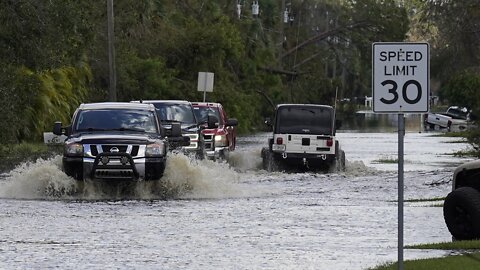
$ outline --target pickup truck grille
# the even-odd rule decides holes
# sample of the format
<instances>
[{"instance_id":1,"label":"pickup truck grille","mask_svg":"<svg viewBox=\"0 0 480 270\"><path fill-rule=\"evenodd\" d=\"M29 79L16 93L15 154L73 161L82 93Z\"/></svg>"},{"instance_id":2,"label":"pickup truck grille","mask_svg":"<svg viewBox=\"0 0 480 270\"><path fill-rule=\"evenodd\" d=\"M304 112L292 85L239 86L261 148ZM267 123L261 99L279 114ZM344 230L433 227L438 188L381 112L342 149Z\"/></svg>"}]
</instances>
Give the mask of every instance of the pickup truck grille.
<instances>
[{"instance_id":1,"label":"pickup truck grille","mask_svg":"<svg viewBox=\"0 0 480 270\"><path fill-rule=\"evenodd\" d=\"M139 151L139 146L137 145L89 145L90 150L92 156L96 156L100 153L105 152L111 152L112 148L117 148L119 153L127 153L131 155L133 157L137 156Z\"/></svg>"},{"instance_id":2,"label":"pickup truck grille","mask_svg":"<svg viewBox=\"0 0 480 270\"><path fill-rule=\"evenodd\" d=\"M206 150L213 150L215 149L214 140L214 135L212 134L203 134L205 149Z\"/></svg>"}]
</instances>

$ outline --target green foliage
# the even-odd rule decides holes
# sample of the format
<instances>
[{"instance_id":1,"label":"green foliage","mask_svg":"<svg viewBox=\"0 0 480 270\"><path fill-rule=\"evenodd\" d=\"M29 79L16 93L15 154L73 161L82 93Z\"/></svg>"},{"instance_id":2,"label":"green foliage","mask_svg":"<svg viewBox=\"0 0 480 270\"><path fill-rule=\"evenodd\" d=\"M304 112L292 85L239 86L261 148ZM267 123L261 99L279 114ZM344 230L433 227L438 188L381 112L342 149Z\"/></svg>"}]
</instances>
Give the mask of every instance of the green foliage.
<instances>
[{"instance_id":1,"label":"green foliage","mask_svg":"<svg viewBox=\"0 0 480 270\"><path fill-rule=\"evenodd\" d=\"M429 40L432 45L432 75L438 78L442 81L448 81L450 76L463 69L478 66L480 59L479 51L480 37L474 34L480 22L480 2L467 0L458 0L454 1L426 1L423 5L422 12L423 20L434 26L437 34Z\"/></svg>"},{"instance_id":2,"label":"green foliage","mask_svg":"<svg viewBox=\"0 0 480 270\"><path fill-rule=\"evenodd\" d=\"M464 106L468 108L480 108L480 92L477 90L480 89L480 74L468 71L464 71L452 76L440 90L439 94L442 99L448 100L448 103L453 105Z\"/></svg>"},{"instance_id":3,"label":"green foliage","mask_svg":"<svg viewBox=\"0 0 480 270\"><path fill-rule=\"evenodd\" d=\"M337 88L340 98L369 94L370 45L372 41L402 41L408 28L408 19L404 9L391 0L345 1L321 0L294 0L289 7L293 20L286 24L280 19L282 8L279 1L270 0L260 1L260 15L253 18L249 5L243 5L241 18L236 15L236 1L199 1L117 0L115 4L115 51L118 101L138 99L184 99L194 101L202 100L203 94L196 90L198 72L207 71L215 73L214 92L207 95L207 100L222 102L230 116L239 118L239 131L248 132L261 125L263 118L270 115L275 104L288 102L333 104ZM105 101L108 95L109 78L106 28L106 3L102 1L53 0L49 1L24 0L6 1L2 1L0 33L0 87L4 108L0 109L4 118L0 135L4 141L37 140L43 131L48 130L55 119L67 122L74 108L81 102ZM326 36L321 34L331 29L336 30Z\"/></svg>"},{"instance_id":4,"label":"green foliage","mask_svg":"<svg viewBox=\"0 0 480 270\"><path fill-rule=\"evenodd\" d=\"M18 140L37 141L42 139L43 132L51 130L54 121L58 120L64 123L68 123L73 112L87 95L88 89L88 84L91 80L92 76L89 66L84 63L77 67L66 67L38 72L34 72L26 68L19 68L17 75L17 90L27 98L19 103L23 109L17 109L22 117L23 122L18 128L16 133Z\"/></svg>"},{"instance_id":5,"label":"green foliage","mask_svg":"<svg viewBox=\"0 0 480 270\"><path fill-rule=\"evenodd\" d=\"M117 76L119 80L117 87L120 100L126 101L144 99L142 100L153 99L175 99L177 93L174 89L178 89L179 82L175 80L176 71L166 68L164 61L160 59L148 58L150 59L142 59L134 55L125 55L125 57L119 61L119 68L117 72Z\"/></svg>"},{"instance_id":6,"label":"green foliage","mask_svg":"<svg viewBox=\"0 0 480 270\"><path fill-rule=\"evenodd\" d=\"M82 48L86 47L93 36L91 31L92 23L90 16L92 6L87 1L65 0L53 0L47 1L25 0L12 1L2 0L0 14L0 59L5 62L35 70L41 70L61 67L66 63L74 63L80 60L83 55Z\"/></svg>"}]
</instances>

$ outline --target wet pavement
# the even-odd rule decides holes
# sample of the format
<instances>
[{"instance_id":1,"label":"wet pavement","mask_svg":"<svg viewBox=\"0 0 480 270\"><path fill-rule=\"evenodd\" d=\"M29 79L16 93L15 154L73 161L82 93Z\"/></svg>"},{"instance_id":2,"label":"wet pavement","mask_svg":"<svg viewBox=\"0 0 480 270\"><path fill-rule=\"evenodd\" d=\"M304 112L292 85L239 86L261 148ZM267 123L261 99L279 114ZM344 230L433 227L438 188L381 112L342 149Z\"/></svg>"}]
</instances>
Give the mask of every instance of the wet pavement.
<instances>
[{"instance_id":1,"label":"wet pavement","mask_svg":"<svg viewBox=\"0 0 480 270\"><path fill-rule=\"evenodd\" d=\"M113 187L88 183L82 185L67 177L60 169L61 157L24 164L0 179L0 219L2 227L0 231L0 269L62 268L96 269L364 269L397 259L397 163L388 162L397 158L397 132L364 133L351 130L337 133L347 159L346 172L326 173L269 173L261 169L260 149L266 144L268 133L240 137L237 142L237 149L228 165L206 161L195 161L179 154L170 157L164 179L169 184L140 183L133 186ZM423 199L443 197L449 192L451 175L455 166L469 159L452 156L455 152L467 149L469 145L456 138L437 137L432 133L408 132L405 137L405 199ZM442 208L431 206L442 202L422 203L407 202L405 208L405 245L449 241L451 237L443 221ZM449 251L405 250L405 259L447 255Z\"/></svg>"}]
</instances>

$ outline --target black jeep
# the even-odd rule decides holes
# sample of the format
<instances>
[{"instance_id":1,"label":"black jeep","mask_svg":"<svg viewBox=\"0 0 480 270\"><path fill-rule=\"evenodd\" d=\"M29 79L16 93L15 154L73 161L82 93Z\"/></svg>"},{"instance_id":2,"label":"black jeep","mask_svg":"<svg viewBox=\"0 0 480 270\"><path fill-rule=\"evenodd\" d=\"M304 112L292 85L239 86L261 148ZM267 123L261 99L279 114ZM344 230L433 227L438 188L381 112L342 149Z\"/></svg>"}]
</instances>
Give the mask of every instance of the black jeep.
<instances>
[{"instance_id":1,"label":"black jeep","mask_svg":"<svg viewBox=\"0 0 480 270\"><path fill-rule=\"evenodd\" d=\"M142 104L115 102L81 104L72 117L71 125L62 128L62 122L55 122L53 133L57 135L66 135L63 159L63 169L66 174L78 180L90 179L103 180L159 180L163 175L166 163L168 146L166 139L163 135L161 126L153 105L149 104ZM171 134L175 136L182 136L179 134Z\"/></svg>"}]
</instances>

